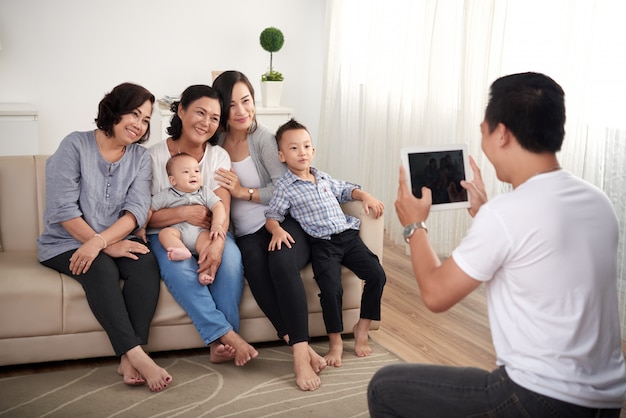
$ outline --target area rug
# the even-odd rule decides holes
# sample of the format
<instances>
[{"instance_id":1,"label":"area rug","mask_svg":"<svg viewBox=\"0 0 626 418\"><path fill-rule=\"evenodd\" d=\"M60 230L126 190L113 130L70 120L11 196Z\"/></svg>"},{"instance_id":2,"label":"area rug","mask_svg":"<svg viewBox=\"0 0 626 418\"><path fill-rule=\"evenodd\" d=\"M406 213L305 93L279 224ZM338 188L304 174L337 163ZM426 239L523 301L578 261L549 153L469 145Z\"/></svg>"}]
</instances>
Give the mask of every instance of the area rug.
<instances>
[{"instance_id":1,"label":"area rug","mask_svg":"<svg viewBox=\"0 0 626 418\"><path fill-rule=\"evenodd\" d=\"M368 417L366 390L372 376L380 367L403 361L373 341L373 354L365 358L357 358L353 353L354 340L345 339L343 363L341 368L327 367L321 374L322 386L314 392L303 392L297 388L292 370L292 358L288 347L281 345L265 345L258 349L260 356L241 368L231 363L215 365L209 362L208 352L178 357L157 358L157 362L171 373L174 379L167 389L158 393L152 393L145 387L129 387L120 380L114 364L0 378L0 417L256 417ZM313 343L313 348L320 353L325 353L329 347L327 341Z\"/></svg>"}]
</instances>

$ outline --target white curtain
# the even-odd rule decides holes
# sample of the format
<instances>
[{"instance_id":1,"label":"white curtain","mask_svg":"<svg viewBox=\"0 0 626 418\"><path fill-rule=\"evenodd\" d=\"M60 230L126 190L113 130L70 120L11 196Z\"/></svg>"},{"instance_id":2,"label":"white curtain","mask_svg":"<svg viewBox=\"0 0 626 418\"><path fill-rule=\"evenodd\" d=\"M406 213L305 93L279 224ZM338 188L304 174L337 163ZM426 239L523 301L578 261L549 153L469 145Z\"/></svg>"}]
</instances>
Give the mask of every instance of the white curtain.
<instances>
[{"instance_id":1,"label":"white curtain","mask_svg":"<svg viewBox=\"0 0 626 418\"><path fill-rule=\"evenodd\" d=\"M471 154L479 164L490 196L510 189L498 181L492 168L481 151L479 125L483 118L490 83L501 75L525 71L538 71L549 75L562 85L566 93L567 119L565 144L558 158L565 168L602 188L613 201L621 224L619 285L623 335L626 335L626 256L624 249L626 214L626 151L625 147L626 103L626 27L621 20L626 9L618 0L552 0L389 0L385 2L369 0L327 0L328 57L319 137L316 141L316 165L336 177L358 183L386 204L385 229L394 241L401 243L401 228L393 209L397 188L400 148L416 144L467 143ZM439 255L447 256L466 233L472 219L464 210L431 213L429 220L429 237Z\"/></svg>"}]
</instances>

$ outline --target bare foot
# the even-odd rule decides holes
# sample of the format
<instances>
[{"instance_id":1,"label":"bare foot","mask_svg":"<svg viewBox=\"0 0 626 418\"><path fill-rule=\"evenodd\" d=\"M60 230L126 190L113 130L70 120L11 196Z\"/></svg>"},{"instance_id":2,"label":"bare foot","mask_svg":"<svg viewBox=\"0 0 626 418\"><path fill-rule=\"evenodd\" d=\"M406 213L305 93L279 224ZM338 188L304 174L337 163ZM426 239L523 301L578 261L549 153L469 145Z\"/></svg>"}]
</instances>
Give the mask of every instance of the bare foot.
<instances>
[{"instance_id":1,"label":"bare foot","mask_svg":"<svg viewBox=\"0 0 626 418\"><path fill-rule=\"evenodd\" d=\"M185 260L191 258L192 255L190 251L185 247L171 247L167 248L167 255L169 260L178 261Z\"/></svg>"},{"instance_id":2,"label":"bare foot","mask_svg":"<svg viewBox=\"0 0 626 418\"><path fill-rule=\"evenodd\" d=\"M198 277L199 283L206 286L212 284L214 281L214 277L205 272L201 272Z\"/></svg>"},{"instance_id":3,"label":"bare foot","mask_svg":"<svg viewBox=\"0 0 626 418\"><path fill-rule=\"evenodd\" d=\"M296 383L299 388L304 391L313 391L319 388L321 384L321 380L317 373L313 368L310 353L309 346L307 342L293 344L292 348L294 360L294 371L296 378Z\"/></svg>"},{"instance_id":4,"label":"bare foot","mask_svg":"<svg viewBox=\"0 0 626 418\"><path fill-rule=\"evenodd\" d=\"M234 361L236 366L242 366L252 359L257 357L258 353L256 349L245 341L240 335L235 332L236 331L231 330L223 336L220 339L222 343L232 346L235 350L235 356Z\"/></svg>"},{"instance_id":5,"label":"bare foot","mask_svg":"<svg viewBox=\"0 0 626 418\"><path fill-rule=\"evenodd\" d=\"M364 357L368 356L372 353L372 349L369 345L368 332L371 320L366 319L362 318L353 326L353 331L355 339L355 352L356 356L360 357Z\"/></svg>"},{"instance_id":6,"label":"bare foot","mask_svg":"<svg viewBox=\"0 0 626 418\"><path fill-rule=\"evenodd\" d=\"M130 363L126 355L123 355L120 360L120 363L118 367L117 371L119 375L123 376L123 380L125 384L133 386L138 386L146 384L146 381L141 375Z\"/></svg>"},{"instance_id":7,"label":"bare foot","mask_svg":"<svg viewBox=\"0 0 626 418\"><path fill-rule=\"evenodd\" d=\"M307 343L307 346L310 358L310 363L311 367L315 372L319 374L327 365L326 360L320 355Z\"/></svg>"},{"instance_id":8,"label":"bare foot","mask_svg":"<svg viewBox=\"0 0 626 418\"><path fill-rule=\"evenodd\" d=\"M152 392L160 391L166 388L168 384L172 381L172 377L167 371L156 364L143 350L140 346L136 346L125 353L131 366L133 367L143 376Z\"/></svg>"},{"instance_id":9,"label":"bare foot","mask_svg":"<svg viewBox=\"0 0 626 418\"><path fill-rule=\"evenodd\" d=\"M232 346L223 344L219 342L215 342L210 345L210 362L217 364L232 361L235 357L235 350Z\"/></svg>"},{"instance_id":10,"label":"bare foot","mask_svg":"<svg viewBox=\"0 0 626 418\"><path fill-rule=\"evenodd\" d=\"M343 343L340 333L330 333L329 336L329 351L324 357L328 366L341 367L342 363Z\"/></svg>"}]
</instances>

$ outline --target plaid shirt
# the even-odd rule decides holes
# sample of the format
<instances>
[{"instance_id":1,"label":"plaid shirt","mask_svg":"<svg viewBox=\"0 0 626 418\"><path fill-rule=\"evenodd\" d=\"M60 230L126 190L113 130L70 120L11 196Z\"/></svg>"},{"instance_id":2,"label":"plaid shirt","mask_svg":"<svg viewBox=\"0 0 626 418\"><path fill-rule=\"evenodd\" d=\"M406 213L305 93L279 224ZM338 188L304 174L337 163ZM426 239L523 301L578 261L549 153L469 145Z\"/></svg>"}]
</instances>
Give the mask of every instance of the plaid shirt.
<instances>
[{"instance_id":1,"label":"plaid shirt","mask_svg":"<svg viewBox=\"0 0 626 418\"><path fill-rule=\"evenodd\" d=\"M334 180L327 174L311 167L311 173L315 176L316 182L305 181L288 171L277 181L276 188L265 214L267 219L272 219L282 222L288 213L299 222L305 232L314 238L329 239L332 235L351 229L359 230L360 224L360 219L344 214L339 204L352 200L352 193L354 189L361 189L359 185L339 180Z\"/></svg>"}]
</instances>

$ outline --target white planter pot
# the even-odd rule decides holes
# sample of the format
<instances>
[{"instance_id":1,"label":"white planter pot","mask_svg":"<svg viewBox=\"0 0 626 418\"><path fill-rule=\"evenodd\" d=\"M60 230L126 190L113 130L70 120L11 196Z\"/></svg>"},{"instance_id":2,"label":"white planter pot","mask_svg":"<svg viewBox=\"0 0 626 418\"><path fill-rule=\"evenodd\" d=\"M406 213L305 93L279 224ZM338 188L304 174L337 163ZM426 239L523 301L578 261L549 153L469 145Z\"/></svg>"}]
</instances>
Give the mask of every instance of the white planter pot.
<instances>
[{"instance_id":1,"label":"white planter pot","mask_svg":"<svg viewBox=\"0 0 626 418\"><path fill-rule=\"evenodd\" d=\"M263 107L279 107L282 93L283 83L282 81L261 81L261 85L262 101Z\"/></svg>"}]
</instances>

